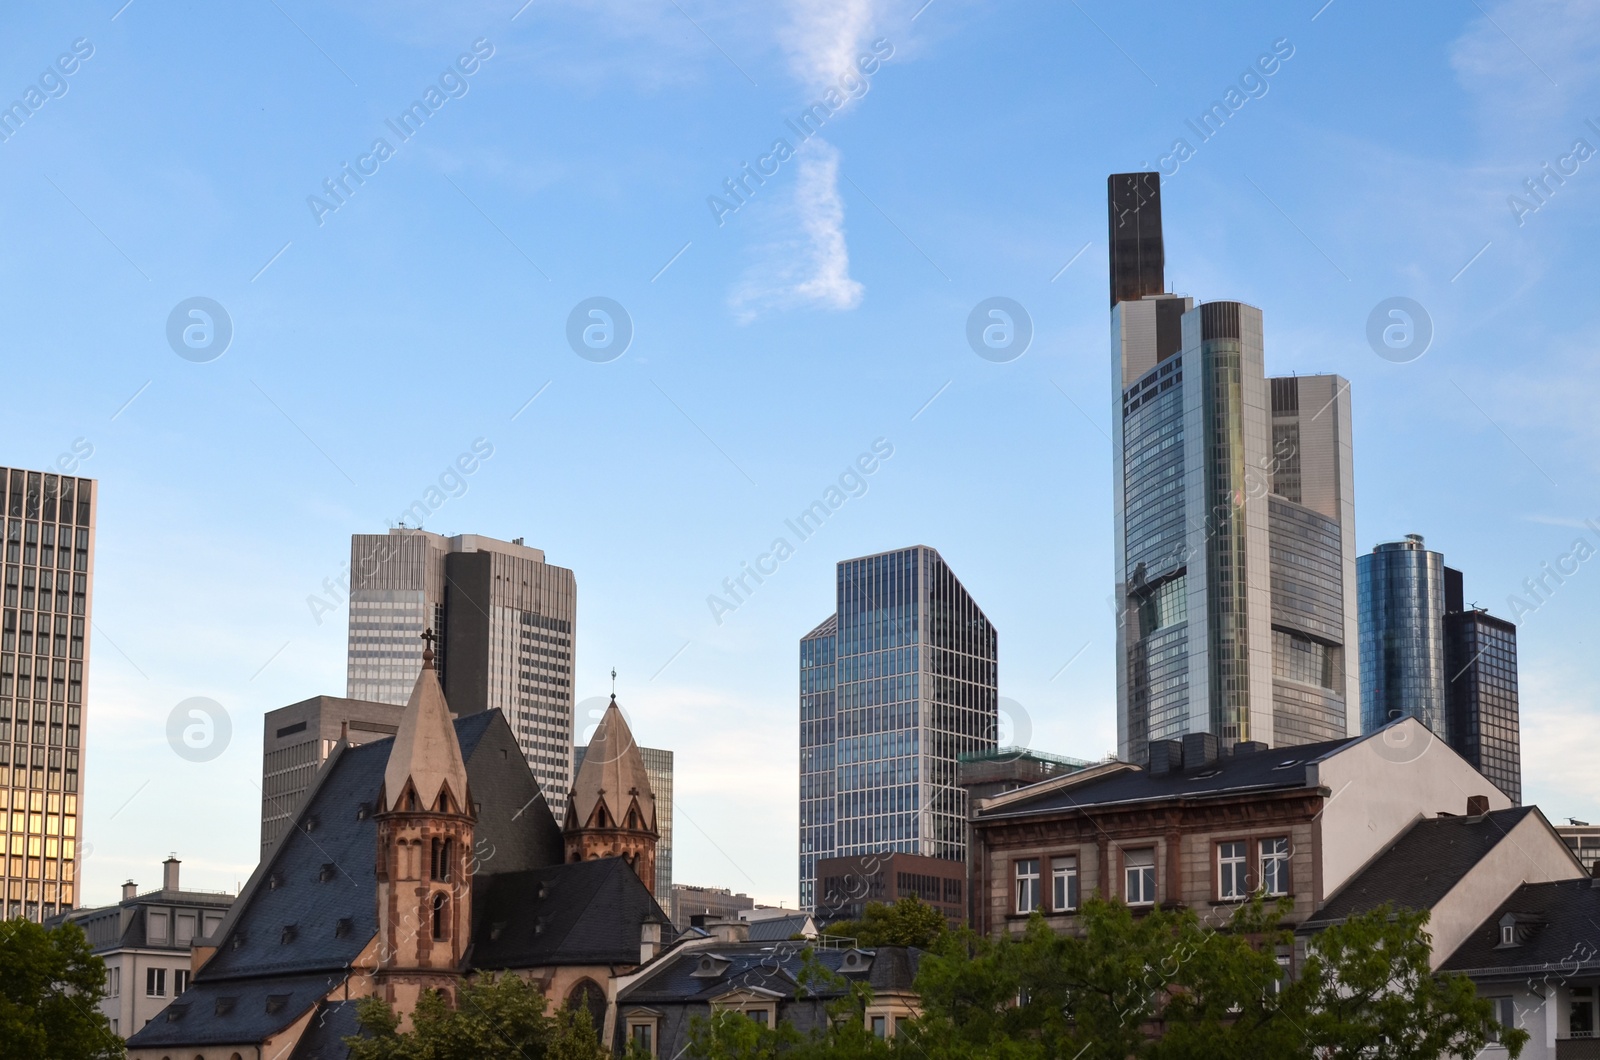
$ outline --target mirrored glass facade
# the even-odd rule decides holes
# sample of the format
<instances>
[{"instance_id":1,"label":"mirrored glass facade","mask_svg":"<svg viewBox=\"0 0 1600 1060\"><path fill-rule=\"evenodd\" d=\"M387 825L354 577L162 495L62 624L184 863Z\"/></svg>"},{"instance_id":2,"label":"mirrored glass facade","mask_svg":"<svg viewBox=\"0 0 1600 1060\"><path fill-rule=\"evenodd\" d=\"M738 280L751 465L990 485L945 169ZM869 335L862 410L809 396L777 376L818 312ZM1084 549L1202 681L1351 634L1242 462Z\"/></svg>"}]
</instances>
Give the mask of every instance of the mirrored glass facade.
<instances>
[{"instance_id":1,"label":"mirrored glass facade","mask_svg":"<svg viewBox=\"0 0 1600 1060\"><path fill-rule=\"evenodd\" d=\"M801 640L800 891L803 908L817 909L816 868L819 858L897 852L961 861L966 857L966 795L956 782L959 755L995 748L998 730L997 633L935 549L921 546L838 563L836 587L837 613Z\"/></svg>"},{"instance_id":2,"label":"mirrored glass facade","mask_svg":"<svg viewBox=\"0 0 1600 1060\"><path fill-rule=\"evenodd\" d=\"M1446 710L1446 682L1444 648L1445 572L1442 554L1426 549L1422 536L1413 534L1402 541L1380 544L1358 561L1363 731L1372 731L1400 717L1413 716L1446 741L1451 733Z\"/></svg>"},{"instance_id":3,"label":"mirrored glass facade","mask_svg":"<svg viewBox=\"0 0 1600 1060\"><path fill-rule=\"evenodd\" d=\"M5 584L0 626L0 837L0 885L6 918L22 916L38 921L77 904L80 865L80 804L86 701L84 686L88 662L97 486L93 480L34 471L0 468L0 489L4 490Z\"/></svg>"},{"instance_id":4,"label":"mirrored glass facade","mask_svg":"<svg viewBox=\"0 0 1600 1060\"><path fill-rule=\"evenodd\" d=\"M1514 804L1521 805L1520 740L1516 636L1515 625L1479 610L1459 610L1445 615L1445 639L1451 742L1456 751L1512 799Z\"/></svg>"}]
</instances>

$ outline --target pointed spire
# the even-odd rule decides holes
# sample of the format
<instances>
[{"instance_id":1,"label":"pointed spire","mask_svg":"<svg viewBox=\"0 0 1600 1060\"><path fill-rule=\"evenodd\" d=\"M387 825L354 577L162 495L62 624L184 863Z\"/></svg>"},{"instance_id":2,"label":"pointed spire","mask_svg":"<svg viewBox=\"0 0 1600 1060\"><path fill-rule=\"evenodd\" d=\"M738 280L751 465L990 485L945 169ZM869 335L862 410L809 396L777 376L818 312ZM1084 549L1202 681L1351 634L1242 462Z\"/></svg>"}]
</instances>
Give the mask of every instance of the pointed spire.
<instances>
[{"instance_id":1,"label":"pointed spire","mask_svg":"<svg viewBox=\"0 0 1600 1060\"><path fill-rule=\"evenodd\" d=\"M384 778L386 809L394 809L409 779L415 787L420 805L425 811L434 809L442 786L448 783L451 793L464 812L468 811L466 771L449 709L432 663L431 649L425 649L423 665L403 714L392 747Z\"/></svg>"},{"instance_id":2,"label":"pointed spire","mask_svg":"<svg viewBox=\"0 0 1600 1060\"><path fill-rule=\"evenodd\" d=\"M568 827L582 829L592 820L597 804L605 803L607 815L612 822L621 823L627 819L628 803L637 798L648 831L657 828L654 796L640 751L614 695L593 734L574 782Z\"/></svg>"}]
</instances>

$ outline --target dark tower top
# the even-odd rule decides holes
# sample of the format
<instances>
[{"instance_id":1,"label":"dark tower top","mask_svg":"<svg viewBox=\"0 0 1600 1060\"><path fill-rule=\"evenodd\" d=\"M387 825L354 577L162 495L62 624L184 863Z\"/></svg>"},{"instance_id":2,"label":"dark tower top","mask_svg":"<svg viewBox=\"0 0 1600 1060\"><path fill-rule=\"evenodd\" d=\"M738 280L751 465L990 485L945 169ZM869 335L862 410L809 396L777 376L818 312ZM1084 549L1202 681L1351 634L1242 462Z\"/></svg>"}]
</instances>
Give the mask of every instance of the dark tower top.
<instances>
[{"instance_id":1,"label":"dark tower top","mask_svg":"<svg viewBox=\"0 0 1600 1060\"><path fill-rule=\"evenodd\" d=\"M1115 174L1108 177L1108 227L1110 290L1111 305L1164 292L1164 247L1162 233L1159 174L1154 172Z\"/></svg>"}]
</instances>

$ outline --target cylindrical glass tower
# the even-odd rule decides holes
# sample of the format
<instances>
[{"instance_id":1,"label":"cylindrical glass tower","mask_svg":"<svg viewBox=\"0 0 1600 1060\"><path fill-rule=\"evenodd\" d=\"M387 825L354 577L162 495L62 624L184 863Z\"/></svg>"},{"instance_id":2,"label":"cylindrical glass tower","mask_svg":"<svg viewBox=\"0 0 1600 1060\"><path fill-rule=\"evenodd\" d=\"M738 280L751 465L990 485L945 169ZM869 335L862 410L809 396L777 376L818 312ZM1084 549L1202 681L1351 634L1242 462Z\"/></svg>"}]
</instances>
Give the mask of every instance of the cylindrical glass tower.
<instances>
[{"instance_id":1,"label":"cylindrical glass tower","mask_svg":"<svg viewBox=\"0 0 1600 1060\"><path fill-rule=\"evenodd\" d=\"M1425 548L1422 536L1413 534L1398 542L1380 544L1357 561L1362 722L1363 733L1372 731L1402 716L1416 717L1441 739L1449 740L1444 652L1445 585L1443 555Z\"/></svg>"}]
</instances>

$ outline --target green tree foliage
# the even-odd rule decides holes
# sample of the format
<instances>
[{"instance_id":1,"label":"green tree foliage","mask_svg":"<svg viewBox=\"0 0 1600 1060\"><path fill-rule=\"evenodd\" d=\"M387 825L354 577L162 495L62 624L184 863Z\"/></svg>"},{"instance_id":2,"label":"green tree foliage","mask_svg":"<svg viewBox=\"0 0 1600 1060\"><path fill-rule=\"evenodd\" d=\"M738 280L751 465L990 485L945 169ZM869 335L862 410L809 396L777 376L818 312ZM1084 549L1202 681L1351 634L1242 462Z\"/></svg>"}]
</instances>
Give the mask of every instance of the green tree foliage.
<instances>
[{"instance_id":1,"label":"green tree foliage","mask_svg":"<svg viewBox=\"0 0 1600 1060\"><path fill-rule=\"evenodd\" d=\"M351 1060L597 1060L606 1056L587 1012L564 1008L548 1014L546 1000L539 990L517 975L485 975L463 984L454 1008L439 992L425 992L412 1014L412 1029L401 1032L399 1015L381 998L369 997L358 1006L358 1022L364 1034L345 1039Z\"/></svg>"},{"instance_id":2,"label":"green tree foliage","mask_svg":"<svg viewBox=\"0 0 1600 1060\"><path fill-rule=\"evenodd\" d=\"M1280 925L1288 903L1269 908L1259 901L1244 904L1218 930L1202 923L1191 910L1156 910L1137 916L1121 902L1092 899L1080 911L1081 936L1059 936L1036 914L1020 937L985 941L965 932L952 936L924 961L918 980L924 1015L901 1030L896 1049L931 1060L1080 1058L1084 1060L1189 1060L1315 1057L1319 1060L1434 1060L1447 1055L1474 1056L1487 1042L1492 1010L1465 977L1430 974L1426 912L1379 909L1321 933L1296 980L1281 979L1276 954L1290 951L1292 935ZM1515 1059L1528 1037L1525 1032L1500 1028L1501 1039Z\"/></svg>"},{"instance_id":3,"label":"green tree foliage","mask_svg":"<svg viewBox=\"0 0 1600 1060\"><path fill-rule=\"evenodd\" d=\"M45 1057L51 1060L108 1060L125 1056L125 1047L97 1006L105 998L105 970L103 961L94 955L81 928L69 922L50 930L20 918L0 923L0 1057Z\"/></svg>"},{"instance_id":4,"label":"green tree foliage","mask_svg":"<svg viewBox=\"0 0 1600 1060\"><path fill-rule=\"evenodd\" d=\"M868 948L883 945L912 946L927 949L934 945L947 931L945 917L941 912L914 897L904 897L892 904L868 903L861 920L839 921L822 929L825 935L856 939L857 945Z\"/></svg>"}]
</instances>

